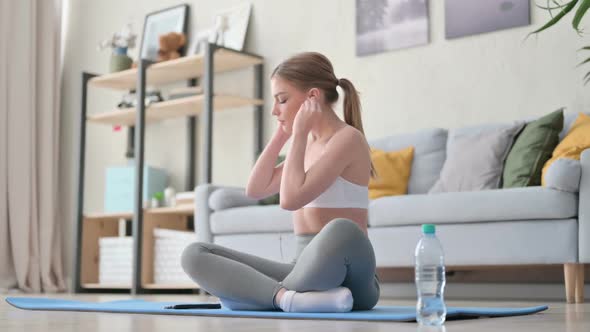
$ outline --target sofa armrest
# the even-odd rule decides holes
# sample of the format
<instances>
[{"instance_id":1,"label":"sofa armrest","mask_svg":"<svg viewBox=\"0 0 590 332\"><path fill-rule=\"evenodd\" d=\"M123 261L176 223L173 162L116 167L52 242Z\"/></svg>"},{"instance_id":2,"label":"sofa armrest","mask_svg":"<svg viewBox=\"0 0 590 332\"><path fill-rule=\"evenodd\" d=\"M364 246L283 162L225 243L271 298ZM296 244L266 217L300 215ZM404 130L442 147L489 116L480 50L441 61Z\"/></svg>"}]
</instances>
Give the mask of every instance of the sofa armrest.
<instances>
[{"instance_id":1,"label":"sofa armrest","mask_svg":"<svg viewBox=\"0 0 590 332\"><path fill-rule=\"evenodd\" d=\"M547 170L544 176L545 186L552 189L574 193L578 193L579 191L581 174L581 161L571 158L559 158L552 163Z\"/></svg>"},{"instance_id":2,"label":"sofa armrest","mask_svg":"<svg viewBox=\"0 0 590 332\"><path fill-rule=\"evenodd\" d=\"M210 215L216 211L233 207L253 205L258 205L258 200L250 198L245 195L245 189L238 187L222 186L210 184L200 184L195 189L195 196L194 200L195 208L195 230L197 234L197 240L200 242L212 243L213 239L211 234Z\"/></svg>"},{"instance_id":3,"label":"sofa armrest","mask_svg":"<svg viewBox=\"0 0 590 332\"><path fill-rule=\"evenodd\" d=\"M579 256L578 258L580 263L590 263L590 149L585 149L581 155L581 167L582 169L581 174L578 205L579 209L578 214L578 238Z\"/></svg>"},{"instance_id":4,"label":"sofa armrest","mask_svg":"<svg viewBox=\"0 0 590 332\"><path fill-rule=\"evenodd\" d=\"M212 243L212 237L210 223L210 215L212 211L209 206L209 198L212 192L222 187L210 184L209 184L200 184L195 189L195 199L194 197L195 211L194 219L195 230L197 234L197 240L200 242Z\"/></svg>"},{"instance_id":5,"label":"sofa armrest","mask_svg":"<svg viewBox=\"0 0 590 332\"><path fill-rule=\"evenodd\" d=\"M255 199L248 197L245 193L245 189L238 187L223 187L219 188L212 193L209 198L209 207L214 211L218 211L238 207L247 206L258 205L259 201Z\"/></svg>"}]
</instances>

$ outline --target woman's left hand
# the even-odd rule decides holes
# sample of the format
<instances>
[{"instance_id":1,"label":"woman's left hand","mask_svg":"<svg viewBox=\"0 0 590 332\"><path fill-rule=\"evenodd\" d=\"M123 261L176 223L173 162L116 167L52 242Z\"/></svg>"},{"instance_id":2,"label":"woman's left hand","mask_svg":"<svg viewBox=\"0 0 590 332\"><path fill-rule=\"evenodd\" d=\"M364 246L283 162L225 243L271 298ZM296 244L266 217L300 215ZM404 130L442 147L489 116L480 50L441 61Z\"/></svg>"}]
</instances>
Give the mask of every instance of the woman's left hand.
<instances>
[{"instance_id":1,"label":"woman's left hand","mask_svg":"<svg viewBox=\"0 0 590 332\"><path fill-rule=\"evenodd\" d=\"M314 122L318 121L320 116L321 108L317 98L313 97L313 96L305 100L305 101L301 106L296 115L294 121L293 130L293 134L300 134L307 135L310 131Z\"/></svg>"}]
</instances>

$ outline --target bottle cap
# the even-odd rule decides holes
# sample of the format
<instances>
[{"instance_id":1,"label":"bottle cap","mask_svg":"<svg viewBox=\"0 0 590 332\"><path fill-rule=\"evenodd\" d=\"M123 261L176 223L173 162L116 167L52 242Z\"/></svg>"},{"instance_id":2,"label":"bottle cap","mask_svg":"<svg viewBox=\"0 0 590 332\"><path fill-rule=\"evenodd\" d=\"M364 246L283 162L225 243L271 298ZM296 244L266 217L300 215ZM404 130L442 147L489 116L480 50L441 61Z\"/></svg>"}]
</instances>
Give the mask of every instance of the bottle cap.
<instances>
[{"instance_id":1,"label":"bottle cap","mask_svg":"<svg viewBox=\"0 0 590 332\"><path fill-rule=\"evenodd\" d=\"M422 232L425 234L434 234L435 232L435 228L436 228L434 224L423 224L422 227Z\"/></svg>"}]
</instances>

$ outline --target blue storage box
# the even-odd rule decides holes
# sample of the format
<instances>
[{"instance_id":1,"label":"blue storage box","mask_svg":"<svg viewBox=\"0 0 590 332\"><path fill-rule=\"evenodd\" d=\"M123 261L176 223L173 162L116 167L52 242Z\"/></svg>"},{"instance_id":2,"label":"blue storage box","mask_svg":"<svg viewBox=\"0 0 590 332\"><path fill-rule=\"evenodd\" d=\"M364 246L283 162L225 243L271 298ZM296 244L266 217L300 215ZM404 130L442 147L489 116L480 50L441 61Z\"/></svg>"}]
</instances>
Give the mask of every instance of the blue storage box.
<instances>
[{"instance_id":1,"label":"blue storage box","mask_svg":"<svg viewBox=\"0 0 590 332\"><path fill-rule=\"evenodd\" d=\"M135 190L135 166L110 167L106 168L106 178L104 207L104 211L108 213L117 212L132 212L134 208ZM143 181L143 202L149 201L156 192L163 192L168 184L168 176L165 170L148 166L144 166Z\"/></svg>"}]
</instances>

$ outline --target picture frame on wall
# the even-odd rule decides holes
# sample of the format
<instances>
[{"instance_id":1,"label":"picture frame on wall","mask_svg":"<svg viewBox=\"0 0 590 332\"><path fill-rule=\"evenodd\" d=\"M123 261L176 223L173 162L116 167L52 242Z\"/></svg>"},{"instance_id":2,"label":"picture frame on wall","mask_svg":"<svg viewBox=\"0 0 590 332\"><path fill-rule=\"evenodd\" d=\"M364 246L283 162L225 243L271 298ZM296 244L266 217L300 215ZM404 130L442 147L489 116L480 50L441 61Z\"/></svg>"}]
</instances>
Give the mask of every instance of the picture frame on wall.
<instances>
[{"instance_id":1,"label":"picture frame on wall","mask_svg":"<svg viewBox=\"0 0 590 332\"><path fill-rule=\"evenodd\" d=\"M428 0L356 0L356 56L363 56L423 45L429 43L429 17Z\"/></svg>"},{"instance_id":2,"label":"picture frame on wall","mask_svg":"<svg viewBox=\"0 0 590 332\"><path fill-rule=\"evenodd\" d=\"M139 54L139 58L155 61L157 59L159 46L159 36L171 32L183 33L183 34L187 35L187 27L189 11L189 6L185 4L175 6L163 9L147 14L145 18ZM185 46L179 50L182 57L185 52Z\"/></svg>"},{"instance_id":3,"label":"picture frame on wall","mask_svg":"<svg viewBox=\"0 0 590 332\"><path fill-rule=\"evenodd\" d=\"M531 25L530 0L489 0L483 1L461 0L445 0L445 35L446 39L451 39L503 30L513 28Z\"/></svg>"}]
</instances>

